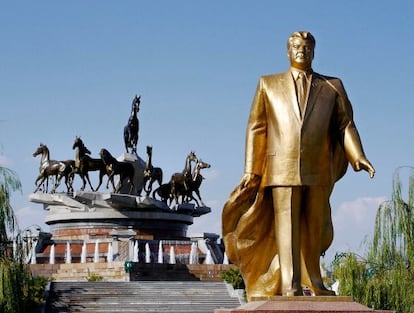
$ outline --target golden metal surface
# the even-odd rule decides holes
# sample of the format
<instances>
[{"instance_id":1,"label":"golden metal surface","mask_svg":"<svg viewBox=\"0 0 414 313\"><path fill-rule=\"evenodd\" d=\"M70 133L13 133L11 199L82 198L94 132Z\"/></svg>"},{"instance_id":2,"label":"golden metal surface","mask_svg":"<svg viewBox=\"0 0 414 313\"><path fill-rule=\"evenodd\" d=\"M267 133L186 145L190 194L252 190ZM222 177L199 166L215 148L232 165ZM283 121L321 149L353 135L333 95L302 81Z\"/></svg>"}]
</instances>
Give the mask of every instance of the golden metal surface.
<instances>
[{"instance_id":1,"label":"golden metal surface","mask_svg":"<svg viewBox=\"0 0 414 313\"><path fill-rule=\"evenodd\" d=\"M348 296L339 296L335 297L329 296L299 296L291 297L273 296L270 296L266 297L256 297L250 300L253 301L299 301L320 302L352 302L354 301L352 297Z\"/></svg>"},{"instance_id":2,"label":"golden metal surface","mask_svg":"<svg viewBox=\"0 0 414 313\"><path fill-rule=\"evenodd\" d=\"M288 57L291 65L288 72L261 77L253 101L248 122L246 136L245 173L240 183L231 194L223 209L222 218L224 242L229 259L240 268L245 282L248 299L278 295L289 296L300 296L305 286L311 289L315 296L330 296L335 294L323 285L320 270L320 257L329 247L333 238L333 231L329 198L335 184L345 173L349 162L355 171L366 170L372 179L376 171L365 156L358 132L353 120L353 110L340 79L319 74L312 70L315 41L309 32L294 32L288 40ZM297 94L297 79L300 75L305 74L305 85L303 93ZM297 99L305 99L302 110Z\"/></svg>"}]
</instances>

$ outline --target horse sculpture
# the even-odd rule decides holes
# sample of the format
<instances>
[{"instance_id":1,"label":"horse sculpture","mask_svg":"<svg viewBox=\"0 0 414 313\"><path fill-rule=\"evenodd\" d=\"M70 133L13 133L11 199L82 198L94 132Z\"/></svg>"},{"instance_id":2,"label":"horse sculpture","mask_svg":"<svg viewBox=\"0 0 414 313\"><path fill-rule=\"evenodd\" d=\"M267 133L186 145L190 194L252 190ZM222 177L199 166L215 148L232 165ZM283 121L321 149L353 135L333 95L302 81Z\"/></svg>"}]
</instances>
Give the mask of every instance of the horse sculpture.
<instances>
[{"instance_id":1,"label":"horse sculpture","mask_svg":"<svg viewBox=\"0 0 414 313\"><path fill-rule=\"evenodd\" d=\"M111 182L113 187L113 193L117 193L121 190L126 179L128 179L130 186L129 195L133 191L134 187L134 168L132 164L128 162L124 162L118 161L110 154L108 150L104 149L100 149L100 155L102 160L105 165L108 175L107 189L109 186L109 182ZM119 182L116 189L114 183L114 176L119 174Z\"/></svg>"},{"instance_id":2,"label":"horse sculpture","mask_svg":"<svg viewBox=\"0 0 414 313\"><path fill-rule=\"evenodd\" d=\"M161 201L168 205L170 205L173 199L174 199L172 195L171 182L160 185L157 189L154 190L151 197L157 200L156 195L158 195L161 199Z\"/></svg>"},{"instance_id":3,"label":"horse sculpture","mask_svg":"<svg viewBox=\"0 0 414 313\"><path fill-rule=\"evenodd\" d=\"M43 191L48 193L48 186L49 176L55 176L55 183L53 188L50 192L54 193L60 184L62 178L65 177L65 184L69 193L73 191L72 183L73 185L73 175L74 161L72 160L62 161L50 160L50 154L49 150L47 146L41 143L33 154L33 158L39 155L43 155L42 156L40 161L39 174L35 182L36 188L34 192L37 192L41 187L43 183L46 183L46 186Z\"/></svg>"},{"instance_id":4,"label":"horse sculpture","mask_svg":"<svg viewBox=\"0 0 414 313\"><path fill-rule=\"evenodd\" d=\"M91 158L90 155L91 153L84 144L80 137L76 136L74 142L72 149L76 149L75 156L75 168L74 173L77 173L81 177L83 184L81 188L82 192L86 186L86 182L88 182L90 187L92 191L97 191L100 187L103 180L103 176L107 174L106 167L101 159ZM91 171L99 171L99 183L96 189L93 188L88 173Z\"/></svg>"},{"instance_id":5,"label":"horse sculpture","mask_svg":"<svg viewBox=\"0 0 414 313\"><path fill-rule=\"evenodd\" d=\"M195 153L192 151L186 156L185 167L181 173L174 173L170 179L171 187L171 191L172 195L177 205L179 202L179 195L183 195L182 202L184 202L184 195L186 195L188 188L187 181L191 180L192 174L192 169L191 162L197 162L197 158Z\"/></svg>"},{"instance_id":6,"label":"horse sculpture","mask_svg":"<svg viewBox=\"0 0 414 313\"><path fill-rule=\"evenodd\" d=\"M147 195L148 196L149 196L152 190L152 186L155 181L157 181L160 187L162 185L163 173L161 168L157 167L153 167L152 162L152 146L147 146L147 151L148 159L147 157L146 167L144 171L144 184L143 188ZM148 181L148 185L147 187L147 183Z\"/></svg>"},{"instance_id":7,"label":"horse sculpture","mask_svg":"<svg viewBox=\"0 0 414 313\"><path fill-rule=\"evenodd\" d=\"M200 173L201 169L209 168L212 166L211 165L205 162L204 162L200 159L201 160L197 160L194 170L192 174L192 179L188 181L187 182L188 188L186 201L188 202L192 200L194 200L197 204L197 206L199 206L199 202L194 198L193 193L194 192L195 192L202 206L205 206L202 200L199 189L202 182L204 178Z\"/></svg>"},{"instance_id":8,"label":"horse sculpture","mask_svg":"<svg viewBox=\"0 0 414 313\"><path fill-rule=\"evenodd\" d=\"M152 196L155 200L157 195L160 197L163 202L170 205L174 199L178 205L178 200L181 196L182 203L187 203L191 201L195 201L198 207L199 205L205 206L202 200L199 189L204 178L200 173L201 169L209 168L212 166L206 162L197 159L194 169L191 173L191 176L186 173L185 178L185 184L181 182L175 182L175 189L172 188L172 182L166 183L161 185L153 191ZM188 168L186 164L187 170L191 168L191 163L189 160L193 158L193 156L189 156L188 159L189 163ZM177 178L183 173L177 173L173 175ZM194 191L199 199L199 202L193 195Z\"/></svg>"},{"instance_id":9,"label":"horse sculpture","mask_svg":"<svg viewBox=\"0 0 414 313\"><path fill-rule=\"evenodd\" d=\"M124 140L125 144L126 152L129 153L129 148L131 148L131 153L137 153L138 134L139 128L139 121L137 115L137 113L139 110L141 96L137 97L137 94L133 100L132 105L131 114L129 118L128 123L124 128Z\"/></svg>"}]
</instances>

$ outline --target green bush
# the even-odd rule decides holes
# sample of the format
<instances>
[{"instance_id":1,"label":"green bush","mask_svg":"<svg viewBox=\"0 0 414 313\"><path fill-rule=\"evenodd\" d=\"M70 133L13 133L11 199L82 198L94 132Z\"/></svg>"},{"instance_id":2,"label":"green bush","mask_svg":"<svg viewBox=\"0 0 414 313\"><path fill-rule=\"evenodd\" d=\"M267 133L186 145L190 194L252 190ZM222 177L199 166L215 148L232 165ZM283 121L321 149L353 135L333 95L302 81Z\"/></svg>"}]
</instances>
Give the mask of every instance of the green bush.
<instances>
[{"instance_id":1,"label":"green bush","mask_svg":"<svg viewBox=\"0 0 414 313\"><path fill-rule=\"evenodd\" d=\"M42 276L36 276L38 277L34 277L30 278L26 286L25 293L26 303L26 307L30 309L34 307L39 308L44 304L46 300L45 297L45 289L47 285L51 280L50 278Z\"/></svg>"},{"instance_id":2,"label":"green bush","mask_svg":"<svg viewBox=\"0 0 414 313\"><path fill-rule=\"evenodd\" d=\"M103 281L103 276L100 275L96 273L92 272L91 273L88 269L88 276L87 281L90 282L96 282Z\"/></svg>"},{"instance_id":3,"label":"green bush","mask_svg":"<svg viewBox=\"0 0 414 313\"><path fill-rule=\"evenodd\" d=\"M231 284L234 289L245 289L245 285L240 270L237 268L230 268L230 269L221 273L221 276L224 281L230 284Z\"/></svg>"},{"instance_id":4,"label":"green bush","mask_svg":"<svg viewBox=\"0 0 414 313\"><path fill-rule=\"evenodd\" d=\"M2 258L4 259L0 259L0 312L9 313L14 313L37 312L45 302L45 288L50 279L43 277L32 277L27 264Z\"/></svg>"}]
</instances>

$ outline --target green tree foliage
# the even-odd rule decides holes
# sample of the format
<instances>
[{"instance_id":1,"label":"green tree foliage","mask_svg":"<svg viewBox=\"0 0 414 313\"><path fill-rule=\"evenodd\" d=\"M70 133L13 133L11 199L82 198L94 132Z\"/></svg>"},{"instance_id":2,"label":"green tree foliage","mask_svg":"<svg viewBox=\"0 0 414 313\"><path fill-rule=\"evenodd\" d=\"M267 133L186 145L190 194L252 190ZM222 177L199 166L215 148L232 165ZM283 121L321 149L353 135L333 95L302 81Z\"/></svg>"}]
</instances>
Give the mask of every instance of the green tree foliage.
<instances>
[{"instance_id":1,"label":"green tree foliage","mask_svg":"<svg viewBox=\"0 0 414 313\"><path fill-rule=\"evenodd\" d=\"M17 176L14 172L4 167L0 167L0 237L1 251L0 258L7 250L7 246L9 242L9 236L14 233L17 225L15 215L10 202L10 197L13 191L21 190L21 185L20 181Z\"/></svg>"},{"instance_id":2,"label":"green tree foliage","mask_svg":"<svg viewBox=\"0 0 414 313\"><path fill-rule=\"evenodd\" d=\"M245 289L245 285L241 273L239 269L234 267L235 268L231 267L231 268L221 273L222 279L228 283L231 284L234 289Z\"/></svg>"},{"instance_id":3,"label":"green tree foliage","mask_svg":"<svg viewBox=\"0 0 414 313\"><path fill-rule=\"evenodd\" d=\"M368 247L367 257L363 258L351 253L343 253L337 255L333 264L334 275L339 281L339 294L351 296L357 301L375 309L394 310L399 313L414 313L414 307L414 185L414 168L401 167L396 170L393 181L392 199L381 204L377 212L373 241ZM403 185L403 177L407 178L409 184ZM404 199L404 190L409 195Z\"/></svg>"},{"instance_id":4,"label":"green tree foliage","mask_svg":"<svg viewBox=\"0 0 414 313\"><path fill-rule=\"evenodd\" d=\"M45 300L44 293L45 287L49 280L43 277L32 277L28 265L24 263L22 252L25 250L24 243L20 235L14 238L14 250L12 237L18 232L17 221L10 201L11 193L21 190L21 184L16 174L12 171L4 167L0 167L0 312L9 313L24 313L28 312L32 313L37 311Z\"/></svg>"},{"instance_id":5,"label":"green tree foliage","mask_svg":"<svg viewBox=\"0 0 414 313\"><path fill-rule=\"evenodd\" d=\"M37 277L32 277L30 273L28 265L9 259L3 258L0 262L0 312L9 313L24 313L29 312L31 313L38 312L45 301L45 288L50 279L41 276Z\"/></svg>"}]
</instances>

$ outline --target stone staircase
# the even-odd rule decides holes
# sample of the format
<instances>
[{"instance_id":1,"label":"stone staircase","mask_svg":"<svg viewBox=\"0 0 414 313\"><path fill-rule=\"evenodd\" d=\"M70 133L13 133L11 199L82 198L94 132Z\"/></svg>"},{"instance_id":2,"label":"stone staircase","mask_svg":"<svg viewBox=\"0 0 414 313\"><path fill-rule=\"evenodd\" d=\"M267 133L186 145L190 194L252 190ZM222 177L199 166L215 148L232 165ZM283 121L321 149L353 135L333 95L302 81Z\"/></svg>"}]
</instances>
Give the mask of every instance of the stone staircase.
<instances>
[{"instance_id":1,"label":"stone staircase","mask_svg":"<svg viewBox=\"0 0 414 313\"><path fill-rule=\"evenodd\" d=\"M227 286L222 282L200 281L139 281L135 282L51 282L48 299L46 304L45 313L64 313L76 312L95 313L112 313L121 312L125 313L156 312L181 313L213 313L216 308L237 308L241 303L237 297L231 296Z\"/></svg>"}]
</instances>

